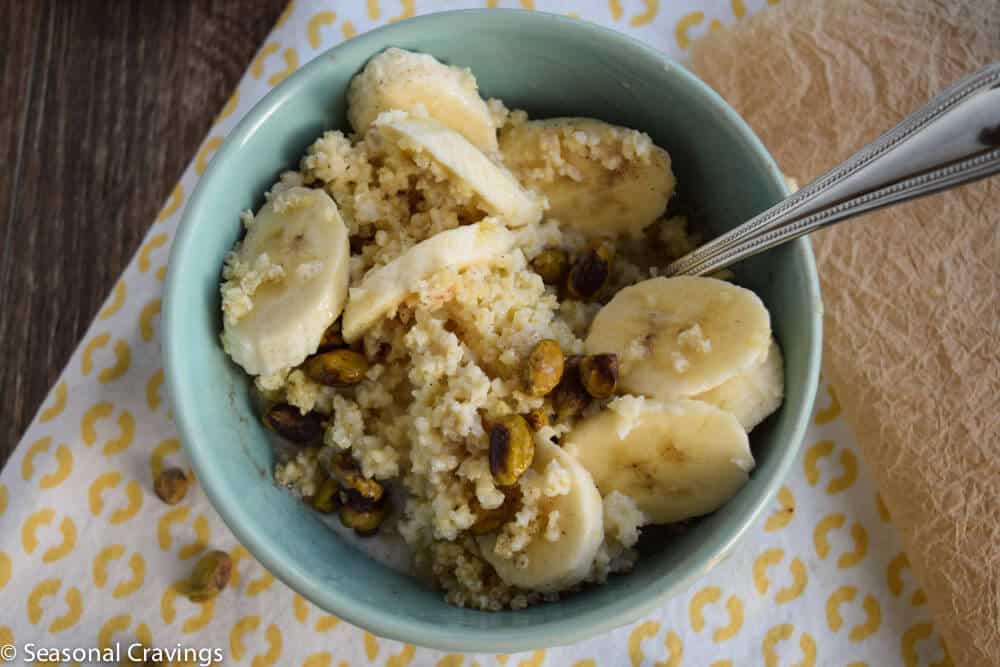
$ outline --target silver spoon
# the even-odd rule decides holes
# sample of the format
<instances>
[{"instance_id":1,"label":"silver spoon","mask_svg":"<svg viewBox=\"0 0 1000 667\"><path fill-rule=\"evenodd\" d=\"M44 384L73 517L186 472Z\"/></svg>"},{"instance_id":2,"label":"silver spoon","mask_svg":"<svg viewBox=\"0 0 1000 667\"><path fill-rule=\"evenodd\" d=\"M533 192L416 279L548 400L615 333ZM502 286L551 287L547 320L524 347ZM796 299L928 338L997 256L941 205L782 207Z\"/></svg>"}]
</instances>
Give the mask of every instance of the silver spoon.
<instances>
[{"instance_id":1,"label":"silver spoon","mask_svg":"<svg viewBox=\"0 0 1000 667\"><path fill-rule=\"evenodd\" d=\"M995 63L960 81L937 96L930 103L846 161L759 215L671 263L665 270L665 275L702 275L714 272L755 254L814 231L873 210L941 191L1000 173L1000 63Z\"/></svg>"}]
</instances>

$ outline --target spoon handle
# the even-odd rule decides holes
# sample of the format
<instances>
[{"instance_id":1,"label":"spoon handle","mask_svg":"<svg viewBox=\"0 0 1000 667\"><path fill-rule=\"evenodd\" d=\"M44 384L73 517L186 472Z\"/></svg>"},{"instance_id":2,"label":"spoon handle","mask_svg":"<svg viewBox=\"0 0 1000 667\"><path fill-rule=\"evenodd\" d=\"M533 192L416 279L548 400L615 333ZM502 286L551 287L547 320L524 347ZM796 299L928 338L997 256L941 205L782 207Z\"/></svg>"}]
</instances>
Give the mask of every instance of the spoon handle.
<instances>
[{"instance_id":1,"label":"spoon handle","mask_svg":"<svg viewBox=\"0 0 1000 667\"><path fill-rule=\"evenodd\" d=\"M965 184L1000 172L1000 63L995 63L951 86L922 108L840 165L764 212L670 264L665 271L666 275L702 275L716 271L769 248L863 213Z\"/></svg>"}]
</instances>

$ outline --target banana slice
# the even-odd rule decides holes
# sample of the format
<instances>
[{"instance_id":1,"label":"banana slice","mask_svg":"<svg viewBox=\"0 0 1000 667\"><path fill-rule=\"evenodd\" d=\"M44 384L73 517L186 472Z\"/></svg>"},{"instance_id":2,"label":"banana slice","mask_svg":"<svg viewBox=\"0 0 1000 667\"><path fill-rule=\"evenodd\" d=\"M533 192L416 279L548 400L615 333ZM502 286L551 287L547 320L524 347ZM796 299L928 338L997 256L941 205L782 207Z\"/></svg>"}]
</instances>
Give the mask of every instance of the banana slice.
<instances>
[{"instance_id":1,"label":"banana slice","mask_svg":"<svg viewBox=\"0 0 1000 667\"><path fill-rule=\"evenodd\" d=\"M580 422L563 440L563 450L578 460L591 474L601 493L606 495L614 491L630 496L652 523L669 523L710 513L720 507L746 483L754 464L747 435L735 417L704 402L688 400L665 403L645 399L627 429L622 428L620 414L605 410Z\"/></svg>"},{"instance_id":2,"label":"banana slice","mask_svg":"<svg viewBox=\"0 0 1000 667\"><path fill-rule=\"evenodd\" d=\"M415 111L421 104L428 115L462 135L481 150L490 153L497 152L497 128L487 105L479 95L475 76L466 68L447 66L430 55L390 48L369 60L363 71L352 79L348 92L348 116L352 126L359 134L364 133L381 112L390 110Z\"/></svg>"},{"instance_id":3,"label":"banana slice","mask_svg":"<svg viewBox=\"0 0 1000 667\"><path fill-rule=\"evenodd\" d=\"M234 361L252 375L268 375L284 368L296 366L317 349L324 332L342 312L347 295L349 276L349 250L348 231L333 200L323 190L300 187L294 187L275 195L261 208L237 253L239 261L249 267L259 266L261 258L270 266L270 276L251 291L249 310L235 321L227 316L222 337L224 347ZM224 303L227 283L223 287Z\"/></svg>"},{"instance_id":4,"label":"banana slice","mask_svg":"<svg viewBox=\"0 0 1000 667\"><path fill-rule=\"evenodd\" d=\"M500 149L505 163L523 184L547 197L549 202L548 217L555 218L591 237L611 237L625 234L636 235L663 214L676 183L668 153L653 144L646 134L588 118L557 118L523 123L503 132L500 141Z\"/></svg>"},{"instance_id":5,"label":"banana slice","mask_svg":"<svg viewBox=\"0 0 1000 667\"><path fill-rule=\"evenodd\" d=\"M474 265L490 263L511 250L515 243L515 235L497 221L488 219L477 223L441 232L417 244L389 263L366 273L359 286L351 288L342 322L342 335L346 342L353 342L380 319L394 311L414 290L418 283L442 269L451 267L458 269Z\"/></svg>"},{"instance_id":6,"label":"banana slice","mask_svg":"<svg viewBox=\"0 0 1000 667\"><path fill-rule=\"evenodd\" d=\"M407 152L426 154L462 181L477 195L487 213L498 216L511 227L518 227L538 222L542 215L541 203L534 194L524 189L509 171L493 162L475 146L459 133L432 119L418 118L399 112L389 112L377 118L375 125L383 132L396 139L400 147Z\"/></svg>"},{"instance_id":7,"label":"banana slice","mask_svg":"<svg viewBox=\"0 0 1000 667\"><path fill-rule=\"evenodd\" d=\"M709 403L735 416L747 433L779 408L783 399L784 382L782 353L776 342L772 340L765 359L748 371L732 378L717 387L696 396L695 399Z\"/></svg>"},{"instance_id":8,"label":"banana slice","mask_svg":"<svg viewBox=\"0 0 1000 667\"><path fill-rule=\"evenodd\" d=\"M523 552L528 558L527 567L519 568L513 560L501 557L493 551L498 536L494 534L477 538L483 558L487 560L507 584L530 590L544 592L563 590L580 582L589 574L595 557L604 537L603 508L602 499L590 474L576 461L557 446L547 442L541 442L536 448L532 469L543 475L550 461L555 460L569 473L571 484L568 494L551 497L543 496L539 502L539 520L544 521L558 510L559 539L550 542L543 532L534 536Z\"/></svg>"},{"instance_id":9,"label":"banana slice","mask_svg":"<svg viewBox=\"0 0 1000 667\"><path fill-rule=\"evenodd\" d=\"M748 371L765 357L771 338L769 313L759 298L751 291L717 279L700 277L652 278L621 290L596 315L585 343L586 354L618 353L620 365L619 386L623 391L664 399L691 397L714 388L738 374Z\"/></svg>"}]
</instances>

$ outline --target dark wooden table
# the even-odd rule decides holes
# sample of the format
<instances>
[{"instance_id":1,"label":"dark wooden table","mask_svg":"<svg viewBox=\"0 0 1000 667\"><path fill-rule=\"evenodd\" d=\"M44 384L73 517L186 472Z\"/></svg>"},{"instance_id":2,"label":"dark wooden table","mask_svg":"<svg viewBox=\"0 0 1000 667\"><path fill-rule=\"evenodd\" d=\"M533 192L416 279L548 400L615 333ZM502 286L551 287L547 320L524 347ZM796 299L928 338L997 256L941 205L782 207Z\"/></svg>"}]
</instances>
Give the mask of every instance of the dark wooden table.
<instances>
[{"instance_id":1,"label":"dark wooden table","mask_svg":"<svg viewBox=\"0 0 1000 667\"><path fill-rule=\"evenodd\" d=\"M286 0L224 1L201 0L135 1L69 0L0 0L0 155L4 173L0 185L0 466L7 458L117 278L255 52L281 12Z\"/></svg>"}]
</instances>

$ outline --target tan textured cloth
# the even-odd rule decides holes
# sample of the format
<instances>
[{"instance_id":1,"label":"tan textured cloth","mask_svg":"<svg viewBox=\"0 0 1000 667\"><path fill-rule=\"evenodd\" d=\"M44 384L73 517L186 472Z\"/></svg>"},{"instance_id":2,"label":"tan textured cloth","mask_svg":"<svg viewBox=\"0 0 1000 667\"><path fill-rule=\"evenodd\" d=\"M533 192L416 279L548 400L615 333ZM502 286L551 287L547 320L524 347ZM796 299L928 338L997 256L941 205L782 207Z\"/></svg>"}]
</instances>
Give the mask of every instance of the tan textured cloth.
<instances>
[{"instance_id":1,"label":"tan textured cloth","mask_svg":"<svg viewBox=\"0 0 1000 667\"><path fill-rule=\"evenodd\" d=\"M825 304L825 364L919 578L926 589L939 628L956 665L1000 666L1000 176L991 180L858 219L814 235ZM958 78L1000 57L1000 4L995 0L788 0L785 4L704 38L693 47L693 69L736 107L772 151L782 169L804 184L844 159Z\"/></svg>"}]
</instances>

